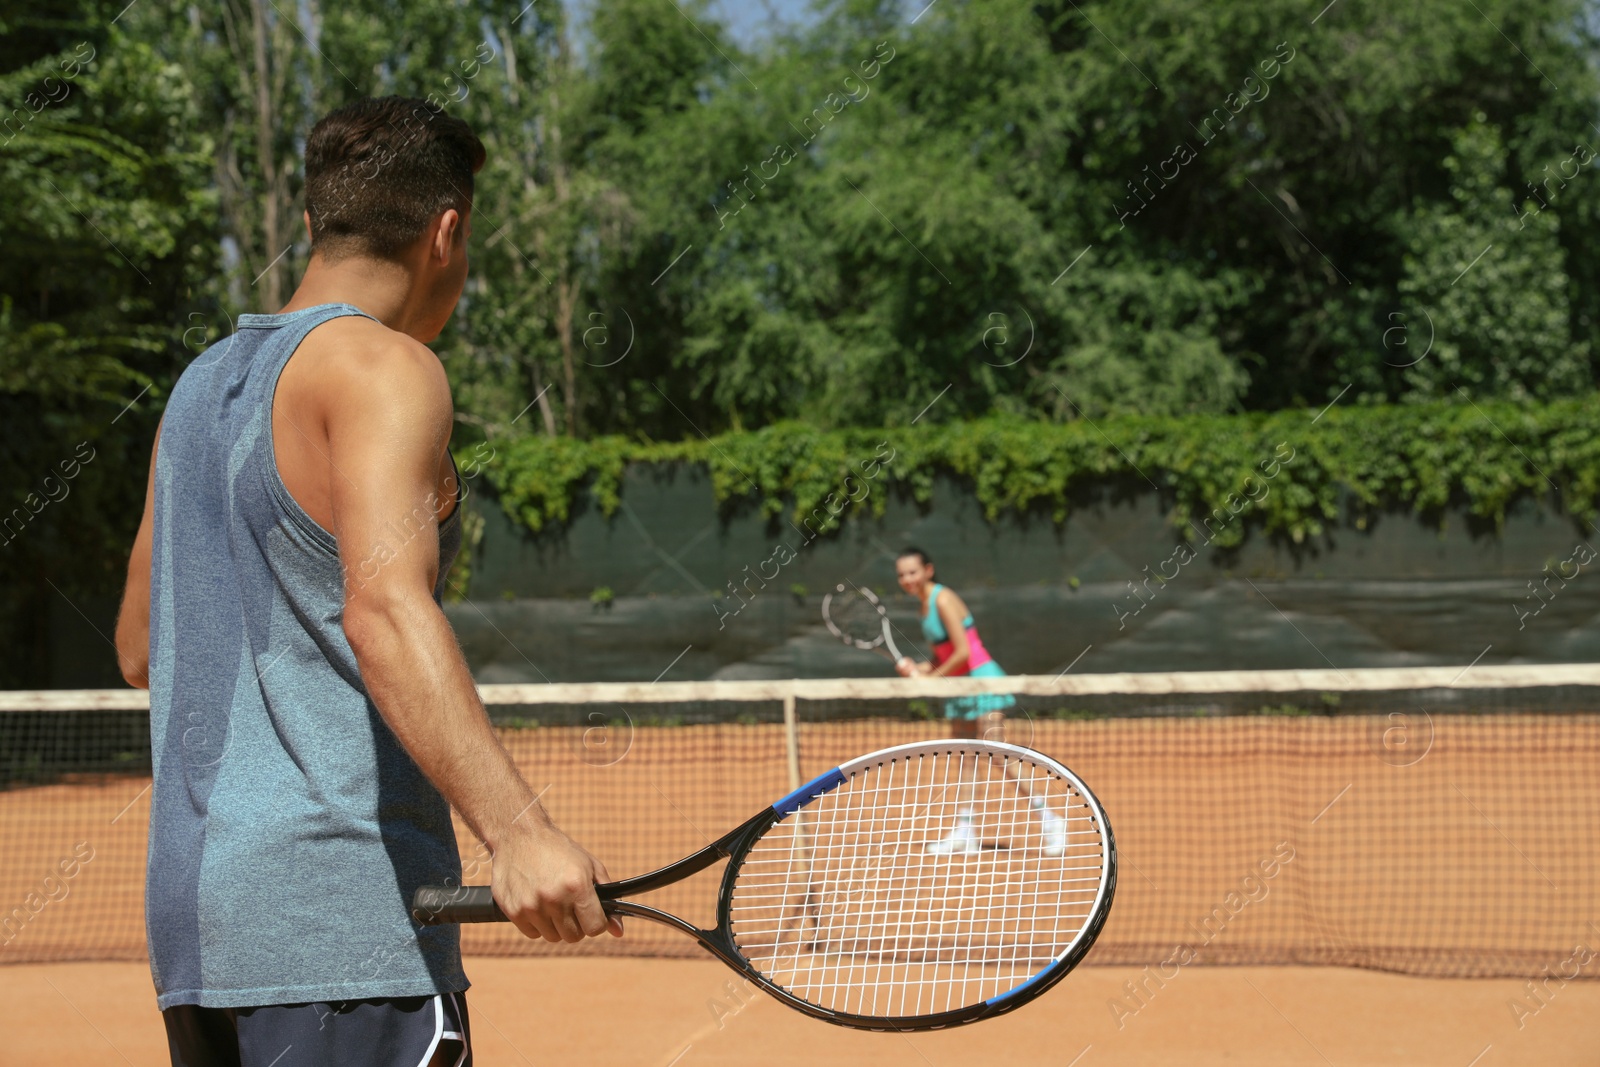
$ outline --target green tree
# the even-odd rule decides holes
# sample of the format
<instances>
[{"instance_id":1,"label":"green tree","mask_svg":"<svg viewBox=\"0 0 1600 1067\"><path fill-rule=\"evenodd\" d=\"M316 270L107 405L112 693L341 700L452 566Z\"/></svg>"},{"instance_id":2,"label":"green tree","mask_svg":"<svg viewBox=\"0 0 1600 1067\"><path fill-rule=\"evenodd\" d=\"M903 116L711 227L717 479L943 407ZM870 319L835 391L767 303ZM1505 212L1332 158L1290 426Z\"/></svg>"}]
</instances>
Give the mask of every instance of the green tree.
<instances>
[{"instance_id":1,"label":"green tree","mask_svg":"<svg viewBox=\"0 0 1600 1067\"><path fill-rule=\"evenodd\" d=\"M1427 309L1436 339L1426 357L1418 347L1396 362L1418 361L1405 372L1415 398L1446 395L1461 387L1473 395L1550 399L1592 389L1587 342L1573 340L1559 216L1530 198L1520 219L1506 210L1506 153L1500 133L1481 112L1453 138L1453 150L1443 164L1451 179L1449 200L1424 204L1409 227L1411 236L1399 289L1404 307ZM1407 333L1420 332L1420 324L1413 323Z\"/></svg>"},{"instance_id":2,"label":"green tree","mask_svg":"<svg viewBox=\"0 0 1600 1067\"><path fill-rule=\"evenodd\" d=\"M114 22L115 8L82 2L42 17L28 5L1 6L0 93L11 116L0 150L0 248L0 499L0 640L9 651L0 661L0 686L37 685L48 681L51 618L105 628L141 511L151 438L173 373L194 353L184 336L208 297L202 278L213 246L209 228L217 200L208 187L211 143L200 131L192 86L182 65L165 61L141 34L135 17ZM91 649L103 680L115 679L114 653L108 648Z\"/></svg>"},{"instance_id":3,"label":"green tree","mask_svg":"<svg viewBox=\"0 0 1600 1067\"><path fill-rule=\"evenodd\" d=\"M644 306L631 383L590 427L674 437L795 417L831 425L910 422L938 395L926 419L972 417L992 411L1065 418L1119 411L1182 412L1257 409L1328 399L1353 387L1352 401L1394 399L1417 387L1382 342L1411 293L1406 257L1437 219L1491 210L1488 191L1470 210L1452 195L1449 135L1481 111L1505 132L1505 157L1493 174L1502 214L1514 218L1512 189L1583 128L1596 96L1593 41L1573 0L1464 7L1434 0L1397 11L1371 0L1350 0L1312 26L1296 4L961 2L940 3L910 27L885 3L831 4L813 29L774 41L755 56L717 57L689 106L652 109L607 90L594 95L595 118L623 131L595 161L631 205L627 248L600 247L598 299ZM1557 246L1537 253L1567 292L1568 340L1560 343L1555 314L1526 345L1582 354L1600 317L1584 247L1595 234L1600 186L1577 179L1561 194ZM1538 67L1505 46L1500 29L1539 57ZM653 279L683 249L690 250L656 286ZM652 88L653 100L691 100Z\"/></svg>"}]
</instances>

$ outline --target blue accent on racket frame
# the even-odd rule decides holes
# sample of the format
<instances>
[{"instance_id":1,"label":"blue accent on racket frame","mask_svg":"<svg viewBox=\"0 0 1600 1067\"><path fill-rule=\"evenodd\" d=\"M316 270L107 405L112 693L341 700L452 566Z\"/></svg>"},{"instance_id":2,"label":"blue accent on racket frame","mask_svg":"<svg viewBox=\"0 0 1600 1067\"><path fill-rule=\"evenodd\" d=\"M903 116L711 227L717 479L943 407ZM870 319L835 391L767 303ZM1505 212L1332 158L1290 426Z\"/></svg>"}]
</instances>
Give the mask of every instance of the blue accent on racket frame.
<instances>
[{"instance_id":1,"label":"blue accent on racket frame","mask_svg":"<svg viewBox=\"0 0 1600 1067\"><path fill-rule=\"evenodd\" d=\"M1011 1000L1040 980L1049 972L1050 968L1035 975L1020 985L1008 991L990 998L984 1002L989 1006L994 1006L1001 1002Z\"/></svg>"},{"instance_id":2,"label":"blue accent on racket frame","mask_svg":"<svg viewBox=\"0 0 1600 1067\"><path fill-rule=\"evenodd\" d=\"M846 778L837 766L805 784L772 805L773 809L783 817L793 813L842 783Z\"/></svg>"}]
</instances>

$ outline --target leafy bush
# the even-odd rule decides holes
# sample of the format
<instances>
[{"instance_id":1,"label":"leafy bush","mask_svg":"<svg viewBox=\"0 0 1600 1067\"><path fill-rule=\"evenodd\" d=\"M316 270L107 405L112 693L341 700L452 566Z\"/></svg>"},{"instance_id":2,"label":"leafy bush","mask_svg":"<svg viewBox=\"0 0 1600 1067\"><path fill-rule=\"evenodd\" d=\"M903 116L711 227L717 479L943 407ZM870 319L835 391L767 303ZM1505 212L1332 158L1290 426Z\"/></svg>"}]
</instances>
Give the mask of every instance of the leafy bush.
<instances>
[{"instance_id":1,"label":"leafy bush","mask_svg":"<svg viewBox=\"0 0 1600 1067\"><path fill-rule=\"evenodd\" d=\"M1561 505L1583 522L1595 519L1600 485L1600 432L1596 431L1597 397L1592 394L1540 404L1482 401L1349 407L1224 416L1122 417L1060 424L997 419L878 430L820 430L794 423L680 443L638 443L615 437L581 440L529 436L502 447L484 470L506 513L536 532L567 521L578 495L587 491L607 517L618 508L627 464L694 463L708 468L717 502L755 501L764 516L801 522L842 504L837 517L883 512L890 485L927 503L937 473L949 473L971 484L988 518L1043 509L1058 523L1067 520L1071 493L1117 480L1151 484L1171 503L1171 523L1195 537L1207 516L1232 504L1243 521L1214 523L1214 544L1239 544L1248 523L1301 542L1349 506L1359 527L1380 509L1399 506L1430 517L1457 499L1474 515L1498 524L1517 496L1553 492Z\"/></svg>"}]
</instances>

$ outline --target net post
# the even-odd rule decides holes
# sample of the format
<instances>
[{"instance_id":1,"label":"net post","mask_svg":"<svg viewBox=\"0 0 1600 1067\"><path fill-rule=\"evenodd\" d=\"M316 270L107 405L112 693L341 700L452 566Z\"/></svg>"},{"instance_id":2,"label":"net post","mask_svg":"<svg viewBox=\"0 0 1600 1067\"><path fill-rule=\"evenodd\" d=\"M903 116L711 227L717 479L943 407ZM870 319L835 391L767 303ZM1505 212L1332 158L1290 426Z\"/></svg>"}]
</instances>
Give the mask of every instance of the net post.
<instances>
[{"instance_id":1,"label":"net post","mask_svg":"<svg viewBox=\"0 0 1600 1067\"><path fill-rule=\"evenodd\" d=\"M801 784L799 765L798 737L795 694L792 688L783 695L783 715L789 784L791 791L799 788Z\"/></svg>"},{"instance_id":2,"label":"net post","mask_svg":"<svg viewBox=\"0 0 1600 1067\"><path fill-rule=\"evenodd\" d=\"M816 888L810 881L811 860L805 826L805 812L797 809L790 819L791 831L790 847L807 890L803 898L795 903L799 928L796 936L805 938L808 924L814 928L816 916L809 905ZM797 790L802 785L800 776L796 686L791 682L784 690L782 700L787 767L790 790ZM788 925L789 906L787 901L784 908L784 925Z\"/></svg>"}]
</instances>

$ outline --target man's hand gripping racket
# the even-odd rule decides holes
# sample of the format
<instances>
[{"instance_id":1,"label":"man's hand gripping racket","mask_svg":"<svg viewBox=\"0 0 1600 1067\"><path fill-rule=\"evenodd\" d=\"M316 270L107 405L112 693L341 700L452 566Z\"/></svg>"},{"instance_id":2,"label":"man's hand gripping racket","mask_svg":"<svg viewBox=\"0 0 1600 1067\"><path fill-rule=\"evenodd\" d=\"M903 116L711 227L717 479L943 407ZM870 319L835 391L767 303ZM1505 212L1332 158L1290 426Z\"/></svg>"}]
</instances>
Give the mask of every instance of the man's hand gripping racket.
<instances>
[{"instance_id":1,"label":"man's hand gripping racket","mask_svg":"<svg viewBox=\"0 0 1600 1067\"><path fill-rule=\"evenodd\" d=\"M646 918L678 929L785 1004L828 1022L870 1030L925 1030L961 1025L1010 1011L1043 993L1082 960L1104 924L1115 889L1116 863L1113 835L1098 801L1070 770L1036 751L994 742L947 740L893 747L843 764L778 800L708 847L655 872L595 887L608 915ZM714 927L704 930L663 911L625 899L684 879L724 859L728 861L720 883ZM412 912L419 923L504 921L488 886L420 888ZM936 847L964 819L974 846L955 855Z\"/></svg>"},{"instance_id":2,"label":"man's hand gripping racket","mask_svg":"<svg viewBox=\"0 0 1600 1067\"><path fill-rule=\"evenodd\" d=\"M534 802L514 822L520 833L507 835L493 852L491 880L512 912L507 916L526 936L573 943L609 929L614 936L623 936L621 918L606 914L592 891L595 884L611 881L604 864L551 823L546 813Z\"/></svg>"}]
</instances>

